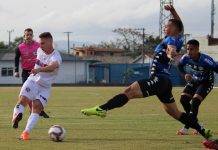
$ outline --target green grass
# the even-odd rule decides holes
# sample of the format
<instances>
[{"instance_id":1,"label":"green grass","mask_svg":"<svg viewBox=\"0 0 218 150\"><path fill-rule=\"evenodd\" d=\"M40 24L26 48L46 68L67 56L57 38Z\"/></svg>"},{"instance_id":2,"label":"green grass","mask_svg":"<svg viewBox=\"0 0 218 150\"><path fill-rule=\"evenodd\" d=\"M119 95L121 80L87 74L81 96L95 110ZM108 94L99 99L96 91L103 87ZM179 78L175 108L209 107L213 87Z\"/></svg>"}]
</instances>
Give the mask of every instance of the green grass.
<instances>
[{"instance_id":1,"label":"green grass","mask_svg":"<svg viewBox=\"0 0 218 150\"><path fill-rule=\"evenodd\" d=\"M162 105L156 97L152 97L144 99L138 99L130 101L129 103L120 109L116 109L108 112L107 118L103 119L93 116L87 117L80 114L81 109L94 106L103 103L116 94L122 91L123 87L54 87L52 91L52 95L45 110L52 117L48 119L41 118L36 126L30 134L32 140L28 141L21 141L17 139L26 125L27 118L29 115L28 108L25 110L24 117L20 124L19 128L15 130L11 128L11 115L19 93L20 87L0 87L0 150L83 150L164 150L173 150L177 149L182 150L195 150L204 149L201 143L204 139L200 136L195 136L191 135L185 136L176 136L175 132L182 127L182 124L168 116L163 110ZM207 128L211 128L214 132L215 137L218 137L218 103L217 95L218 89L214 89L202 104L200 109L199 118ZM66 128L66 138L64 142L55 143L49 140L47 136L47 132L50 126L55 124L59 124ZM183 88L174 88L174 94L179 108L181 109L181 105L178 103L179 95Z\"/></svg>"}]
</instances>

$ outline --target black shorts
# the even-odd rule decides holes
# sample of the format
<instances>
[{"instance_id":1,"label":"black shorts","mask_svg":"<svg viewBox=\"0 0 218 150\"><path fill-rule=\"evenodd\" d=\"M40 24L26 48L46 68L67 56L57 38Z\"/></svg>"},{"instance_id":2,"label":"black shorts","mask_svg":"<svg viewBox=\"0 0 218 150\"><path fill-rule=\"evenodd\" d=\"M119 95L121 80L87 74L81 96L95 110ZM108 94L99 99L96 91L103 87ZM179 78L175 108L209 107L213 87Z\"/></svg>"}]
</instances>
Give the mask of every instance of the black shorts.
<instances>
[{"instance_id":1,"label":"black shorts","mask_svg":"<svg viewBox=\"0 0 218 150\"><path fill-rule=\"evenodd\" d=\"M183 93L186 93L191 95L194 96L194 94L198 94L199 95L204 99L210 92L213 89L214 83L210 81L203 81L205 82L199 83L191 82L187 83L183 91Z\"/></svg>"},{"instance_id":2,"label":"black shorts","mask_svg":"<svg viewBox=\"0 0 218 150\"><path fill-rule=\"evenodd\" d=\"M24 83L30 75L30 70L23 70L22 73L22 82Z\"/></svg>"},{"instance_id":3,"label":"black shorts","mask_svg":"<svg viewBox=\"0 0 218 150\"><path fill-rule=\"evenodd\" d=\"M172 94L172 85L171 80L165 77L152 77L154 78L139 80L138 82L142 92L145 98L146 97L156 95L162 103L171 103L175 102L175 101Z\"/></svg>"}]
</instances>

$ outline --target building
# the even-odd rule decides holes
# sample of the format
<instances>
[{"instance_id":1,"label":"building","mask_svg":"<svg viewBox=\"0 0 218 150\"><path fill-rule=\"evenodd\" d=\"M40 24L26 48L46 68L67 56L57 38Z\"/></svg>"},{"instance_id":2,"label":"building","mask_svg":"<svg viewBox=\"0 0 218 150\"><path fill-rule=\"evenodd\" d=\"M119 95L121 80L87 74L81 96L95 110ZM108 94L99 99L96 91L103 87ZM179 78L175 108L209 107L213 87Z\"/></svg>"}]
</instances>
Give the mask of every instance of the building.
<instances>
[{"instance_id":1,"label":"building","mask_svg":"<svg viewBox=\"0 0 218 150\"><path fill-rule=\"evenodd\" d=\"M85 58L89 60L98 61L100 63L109 63L113 64L115 63L119 64L126 63L132 63L130 62L134 59L129 56L126 56L125 51L121 49L109 48L103 48L87 47L84 47L80 48L74 48L73 47L72 52L74 56L78 56L82 58Z\"/></svg>"},{"instance_id":2,"label":"building","mask_svg":"<svg viewBox=\"0 0 218 150\"><path fill-rule=\"evenodd\" d=\"M55 81L55 84L76 84L74 83L81 84L85 84L89 82L89 65L94 61L87 60L70 55L69 54L61 53L62 59L62 65L61 65L59 73ZM0 67L1 71L0 80L0 84L20 84L22 83L21 78L15 78L14 75L14 58L15 56L14 51L4 50L0 50Z\"/></svg>"},{"instance_id":3,"label":"building","mask_svg":"<svg viewBox=\"0 0 218 150\"><path fill-rule=\"evenodd\" d=\"M211 39L207 36L202 36L198 37L192 37L195 39L199 41L200 45L200 51L211 56L215 61L218 61L218 42L216 45L216 41L214 38L213 40ZM214 44L209 44L212 43ZM213 41L210 41L211 40Z\"/></svg>"}]
</instances>

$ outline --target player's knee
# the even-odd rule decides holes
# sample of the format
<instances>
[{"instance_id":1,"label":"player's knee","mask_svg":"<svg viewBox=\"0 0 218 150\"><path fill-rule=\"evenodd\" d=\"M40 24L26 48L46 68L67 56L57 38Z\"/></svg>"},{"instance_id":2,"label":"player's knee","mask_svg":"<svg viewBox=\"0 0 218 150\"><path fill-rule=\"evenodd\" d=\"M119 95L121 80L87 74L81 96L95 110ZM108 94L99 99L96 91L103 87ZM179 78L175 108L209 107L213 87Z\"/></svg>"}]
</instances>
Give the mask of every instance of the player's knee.
<instances>
[{"instance_id":1,"label":"player's knee","mask_svg":"<svg viewBox=\"0 0 218 150\"><path fill-rule=\"evenodd\" d=\"M29 99L28 98L24 96L20 96L17 104L20 104L24 106L24 107L29 103Z\"/></svg>"},{"instance_id":2,"label":"player's knee","mask_svg":"<svg viewBox=\"0 0 218 150\"><path fill-rule=\"evenodd\" d=\"M181 95L180 102L183 106L190 102L191 98L190 96L186 95Z\"/></svg>"},{"instance_id":3,"label":"player's knee","mask_svg":"<svg viewBox=\"0 0 218 150\"><path fill-rule=\"evenodd\" d=\"M180 111L170 110L172 109L166 109L166 112L172 117L177 120L179 119L180 115Z\"/></svg>"},{"instance_id":4,"label":"player's knee","mask_svg":"<svg viewBox=\"0 0 218 150\"><path fill-rule=\"evenodd\" d=\"M35 113L40 113L43 109L43 107L40 101L38 100L34 100L33 103L33 110L31 110Z\"/></svg>"}]
</instances>

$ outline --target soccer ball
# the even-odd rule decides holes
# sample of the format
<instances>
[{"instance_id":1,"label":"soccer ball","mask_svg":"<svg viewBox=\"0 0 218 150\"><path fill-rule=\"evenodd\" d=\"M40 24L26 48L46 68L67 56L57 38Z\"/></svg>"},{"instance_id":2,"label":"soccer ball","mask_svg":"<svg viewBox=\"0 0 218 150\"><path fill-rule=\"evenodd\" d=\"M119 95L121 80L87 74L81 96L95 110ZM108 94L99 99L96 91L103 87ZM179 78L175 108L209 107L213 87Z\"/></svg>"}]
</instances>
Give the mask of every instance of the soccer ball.
<instances>
[{"instance_id":1,"label":"soccer ball","mask_svg":"<svg viewBox=\"0 0 218 150\"><path fill-rule=\"evenodd\" d=\"M58 125L54 125L50 127L48 132L48 136L50 139L51 140L55 142L60 142L64 140L66 130L65 132L65 130L62 126Z\"/></svg>"}]
</instances>

